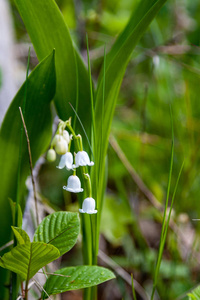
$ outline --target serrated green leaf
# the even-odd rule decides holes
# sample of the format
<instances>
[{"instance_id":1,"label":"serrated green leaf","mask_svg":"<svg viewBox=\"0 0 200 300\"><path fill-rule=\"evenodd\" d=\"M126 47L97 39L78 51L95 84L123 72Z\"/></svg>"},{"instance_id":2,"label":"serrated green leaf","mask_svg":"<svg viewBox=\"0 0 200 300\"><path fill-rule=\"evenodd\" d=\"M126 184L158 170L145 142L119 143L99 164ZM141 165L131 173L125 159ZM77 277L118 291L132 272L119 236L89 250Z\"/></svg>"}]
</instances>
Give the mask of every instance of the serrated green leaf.
<instances>
[{"instance_id":1,"label":"serrated green leaf","mask_svg":"<svg viewBox=\"0 0 200 300\"><path fill-rule=\"evenodd\" d=\"M67 291L80 289L94 286L109 280L115 278L115 274L108 269L102 267L96 266L78 266L74 267L67 267L59 270L54 273L60 275L52 275L48 278L46 283L44 289L49 295L61 293ZM42 299L48 298L43 292L42 294L44 298Z\"/></svg>"},{"instance_id":2,"label":"serrated green leaf","mask_svg":"<svg viewBox=\"0 0 200 300\"><path fill-rule=\"evenodd\" d=\"M197 287L191 291L192 292L187 294L188 298L188 300L200 300L200 286Z\"/></svg>"},{"instance_id":3,"label":"serrated green leaf","mask_svg":"<svg viewBox=\"0 0 200 300\"><path fill-rule=\"evenodd\" d=\"M87 71L83 62L78 52L74 47L72 41L67 25L65 23L62 15L54 0L47 0L43 1L39 0L15 0L17 8L24 22L26 28L29 34L36 52L39 60L43 59L49 52L52 48L56 48L56 71L57 85L56 94L54 100L60 118L64 120L68 119L73 113L69 105L70 101L75 108L76 106L76 98L77 88L78 88L79 100L79 114L82 121L84 124L90 118L91 110L87 108L90 106L90 98L89 79ZM78 87L77 86L77 78L76 69L78 69Z\"/></svg>"},{"instance_id":4,"label":"serrated green leaf","mask_svg":"<svg viewBox=\"0 0 200 300\"><path fill-rule=\"evenodd\" d=\"M58 248L60 252L60 255L62 255L71 249L75 244L77 240L80 228L80 223L78 213L66 212L56 212L44 218L44 219L38 227L34 235L34 242L44 242L48 244L51 244Z\"/></svg>"},{"instance_id":5,"label":"serrated green leaf","mask_svg":"<svg viewBox=\"0 0 200 300\"><path fill-rule=\"evenodd\" d=\"M18 274L23 281L31 279L36 273L39 269L56 259L60 256L59 250L52 245L48 245L44 243L37 242L29 243L29 242L24 244L16 246L9 252L3 255L0 260L0 266Z\"/></svg>"},{"instance_id":6,"label":"serrated green leaf","mask_svg":"<svg viewBox=\"0 0 200 300\"><path fill-rule=\"evenodd\" d=\"M30 239L28 235L23 229L17 227L13 227L12 225L12 229L19 244L30 243Z\"/></svg>"}]
</instances>

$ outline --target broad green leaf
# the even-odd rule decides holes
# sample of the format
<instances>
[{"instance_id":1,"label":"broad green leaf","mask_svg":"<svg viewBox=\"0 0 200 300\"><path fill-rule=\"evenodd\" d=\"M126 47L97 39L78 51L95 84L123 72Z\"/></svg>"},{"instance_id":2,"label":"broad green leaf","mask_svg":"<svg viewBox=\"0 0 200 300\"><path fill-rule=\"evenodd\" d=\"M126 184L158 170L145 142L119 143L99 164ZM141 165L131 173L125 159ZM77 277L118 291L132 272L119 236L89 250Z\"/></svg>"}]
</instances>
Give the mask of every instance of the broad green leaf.
<instances>
[{"instance_id":1,"label":"broad green leaf","mask_svg":"<svg viewBox=\"0 0 200 300\"><path fill-rule=\"evenodd\" d=\"M107 56L106 63L105 74L103 67L99 78L95 97L96 103L95 111L96 131L96 142L94 151L96 166L101 166L99 173L99 179L94 189L97 202L97 206L99 210L97 225L99 227L105 186L105 168L103 163L105 160L107 149L110 130L117 99L123 77L132 52L140 39L160 9L167 0L141 0L137 8L133 13L125 29L119 36ZM92 177L92 182L95 182L96 172L93 170ZM104 79L105 81L105 90L104 87ZM98 233L97 238L98 240Z\"/></svg>"},{"instance_id":2,"label":"broad green leaf","mask_svg":"<svg viewBox=\"0 0 200 300\"><path fill-rule=\"evenodd\" d=\"M42 222L41 222L36 231L34 235L34 242L43 242L53 245L60 250L60 255L62 255L71 249L75 244L77 240L79 232L80 221L77 213L65 212L56 212L46 217Z\"/></svg>"},{"instance_id":3,"label":"broad green leaf","mask_svg":"<svg viewBox=\"0 0 200 300\"><path fill-rule=\"evenodd\" d=\"M28 81L27 98L25 112L25 120L29 136L33 163L34 164L39 157L46 149L49 143L51 136L51 119L50 104L55 92L55 80L54 57L53 53L42 62L35 69L30 75ZM1 224L2 228L10 228L11 222L11 216L8 198L15 200L16 198L19 149L21 129L21 119L19 111L19 106L22 106L25 93L25 84L23 84L11 104L4 119L0 132L0 165L1 173L0 188L1 192L0 197ZM21 172L21 190L24 190L24 183L26 178L30 172L29 161L26 138L24 136L22 148L22 158L23 156ZM10 238L5 230L1 237L1 244L6 243Z\"/></svg>"},{"instance_id":4,"label":"broad green leaf","mask_svg":"<svg viewBox=\"0 0 200 300\"><path fill-rule=\"evenodd\" d=\"M27 241L27 243L14 247L11 251L3 255L0 260L0 266L16 273L20 276L23 281L31 279L37 272L41 268L56 259L60 256L59 250L52 245L48 245L44 243L36 242L31 243Z\"/></svg>"},{"instance_id":5,"label":"broad green leaf","mask_svg":"<svg viewBox=\"0 0 200 300\"><path fill-rule=\"evenodd\" d=\"M133 13L125 29L120 35L111 49L106 59L105 86L105 102L103 116L103 145L104 157L107 150L107 146L110 129L111 124L118 94L123 77L132 52L133 50L155 16L167 0L141 0L137 9ZM101 135L101 127L102 125L101 118L103 95L103 70L99 78L96 95L96 111L95 115L97 127L96 135L99 136ZM96 146L98 150L101 144L101 139L97 139L97 144Z\"/></svg>"},{"instance_id":6,"label":"broad green leaf","mask_svg":"<svg viewBox=\"0 0 200 300\"><path fill-rule=\"evenodd\" d=\"M197 286L196 288L191 291L191 292L187 294L188 298L188 300L200 300L200 286Z\"/></svg>"},{"instance_id":7,"label":"broad green leaf","mask_svg":"<svg viewBox=\"0 0 200 300\"><path fill-rule=\"evenodd\" d=\"M50 142L51 137L52 125L50 106L50 103L55 93L55 86L56 82L54 60L54 53L51 53L48 57L43 60L31 73L28 79L27 94L27 98L25 112L25 120L29 136L32 155L33 166L41 154L45 152ZM11 232L12 218L8 199L11 198L14 202L16 199L19 150L21 131L21 119L19 111L19 106L22 106L25 94L25 83L24 83L13 100L8 110L1 127L0 132L0 168L1 172L0 181L0 215L1 223L0 238L1 244L0 246L5 244L10 240ZM24 202L21 200L25 190L25 180L30 173L29 160L26 139L24 135L22 147L22 155L23 159L21 168L20 185L21 199L20 204L23 210ZM3 268L0 271L0 280L2 286L6 278Z\"/></svg>"},{"instance_id":8,"label":"broad green leaf","mask_svg":"<svg viewBox=\"0 0 200 300\"><path fill-rule=\"evenodd\" d=\"M15 215L16 207L16 203L14 202L9 198L10 205L12 214L12 219L14 225L15 223ZM17 224L20 228L22 225L22 219L23 221L22 211L20 205L18 205L18 220Z\"/></svg>"},{"instance_id":9,"label":"broad green leaf","mask_svg":"<svg viewBox=\"0 0 200 300\"><path fill-rule=\"evenodd\" d=\"M55 104L60 118L64 120L68 119L73 113L68 102L71 102L74 107L76 107L77 79L76 69L78 69L78 84L79 106L78 112L83 123L90 118L90 109L88 109L88 102L90 106L90 95L88 74L82 60L73 45L69 31L59 10L54 0L47 0L43 1L39 0L15 0L16 5L31 39L39 60L43 59L54 47L56 50L56 61L55 59L56 70L57 86L55 98Z\"/></svg>"},{"instance_id":10,"label":"broad green leaf","mask_svg":"<svg viewBox=\"0 0 200 300\"><path fill-rule=\"evenodd\" d=\"M56 275L51 275L48 279L43 289L50 295L55 294L62 293L66 291L81 289L94 286L109 280L115 278L115 275L109 270L105 268L97 266L78 266L74 267L67 267L59 270L54 273ZM42 299L48 298L43 291L42 295L44 298Z\"/></svg>"},{"instance_id":11,"label":"broad green leaf","mask_svg":"<svg viewBox=\"0 0 200 300\"><path fill-rule=\"evenodd\" d=\"M12 225L12 229L19 244L24 244L30 242L30 239L28 235L23 229L17 227L13 227Z\"/></svg>"}]
</instances>

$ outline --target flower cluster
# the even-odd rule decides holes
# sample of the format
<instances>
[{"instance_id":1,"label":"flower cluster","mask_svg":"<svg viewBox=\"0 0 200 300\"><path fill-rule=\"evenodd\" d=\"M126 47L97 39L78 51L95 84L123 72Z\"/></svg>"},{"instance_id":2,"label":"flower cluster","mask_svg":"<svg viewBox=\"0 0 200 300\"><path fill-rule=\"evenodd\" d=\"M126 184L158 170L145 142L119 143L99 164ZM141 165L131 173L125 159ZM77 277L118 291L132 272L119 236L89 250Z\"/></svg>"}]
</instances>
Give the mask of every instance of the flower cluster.
<instances>
[{"instance_id":1,"label":"flower cluster","mask_svg":"<svg viewBox=\"0 0 200 300\"><path fill-rule=\"evenodd\" d=\"M82 205L82 209L78 209L81 213L94 214L98 212L95 209L95 201L92 197L90 177L88 173L87 175L86 168L88 166L93 166L94 162L90 161L90 159L86 151L83 150L82 139L81 135L76 135L74 131L71 126L71 118L65 122L60 120L56 133L52 141L51 146L47 153L47 160L51 162L56 160L56 153L61 155L61 159L57 168L62 169L66 167L67 170L73 170L73 175L69 176L67 182L67 186L62 187L64 190L75 193L83 192L83 188L81 186L81 182L78 176L76 176L76 168L82 167L83 176L86 184L87 188L88 197L84 200ZM76 150L79 150L74 155L70 152L71 142L74 139ZM71 134L65 129L67 127Z\"/></svg>"}]
</instances>

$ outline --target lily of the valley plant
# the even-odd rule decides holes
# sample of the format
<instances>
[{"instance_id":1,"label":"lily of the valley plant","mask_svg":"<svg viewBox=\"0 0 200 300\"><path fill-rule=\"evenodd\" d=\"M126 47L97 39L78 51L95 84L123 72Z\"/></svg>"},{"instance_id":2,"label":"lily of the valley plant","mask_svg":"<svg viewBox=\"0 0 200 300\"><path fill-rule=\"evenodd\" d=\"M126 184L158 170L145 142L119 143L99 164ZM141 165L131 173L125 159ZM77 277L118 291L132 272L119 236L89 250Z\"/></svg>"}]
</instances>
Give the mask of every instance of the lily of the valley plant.
<instances>
[{"instance_id":1,"label":"lily of the valley plant","mask_svg":"<svg viewBox=\"0 0 200 300\"><path fill-rule=\"evenodd\" d=\"M82 204L82 208L78 210L82 213L91 214L96 214L95 205L96 205L95 201L92 197L92 190L91 185L90 176L87 171L87 166L93 166L94 162L90 160L89 156L87 152L83 150L82 140L82 136L80 134L76 135L71 125L71 117L69 120L65 121L60 120L56 133L52 141L50 148L47 153L47 161L55 161L56 157L56 153L61 156L60 162L58 166L59 169L62 169L66 167L67 170L73 170L73 175L69 176L67 183L67 186L64 186L63 189L70 192L75 193L83 192L83 188L81 186L81 182L79 178L76 174L76 169L81 166L81 170L86 189L86 195L87 195ZM70 151L72 141L74 141L74 145L77 152L73 154ZM70 132L70 134L66 129L67 128Z\"/></svg>"}]
</instances>

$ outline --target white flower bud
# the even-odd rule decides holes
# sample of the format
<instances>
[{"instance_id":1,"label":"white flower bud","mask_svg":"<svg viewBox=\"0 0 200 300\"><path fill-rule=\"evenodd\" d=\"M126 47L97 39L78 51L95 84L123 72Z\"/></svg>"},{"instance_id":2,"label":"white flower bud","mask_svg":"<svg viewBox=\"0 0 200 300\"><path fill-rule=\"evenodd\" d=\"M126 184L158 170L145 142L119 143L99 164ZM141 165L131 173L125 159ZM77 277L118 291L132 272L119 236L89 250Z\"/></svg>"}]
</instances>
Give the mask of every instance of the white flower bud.
<instances>
[{"instance_id":1,"label":"white flower bud","mask_svg":"<svg viewBox=\"0 0 200 300\"><path fill-rule=\"evenodd\" d=\"M70 140L70 136L68 132L69 131L64 130L63 133L63 137L66 141L69 145Z\"/></svg>"},{"instance_id":2,"label":"white flower bud","mask_svg":"<svg viewBox=\"0 0 200 300\"><path fill-rule=\"evenodd\" d=\"M55 147L55 151L58 153L56 154L63 155L68 151L68 144L65 139L61 136L59 136L59 137L56 141Z\"/></svg>"},{"instance_id":3,"label":"white flower bud","mask_svg":"<svg viewBox=\"0 0 200 300\"><path fill-rule=\"evenodd\" d=\"M56 160L56 153L54 149L49 149L47 153L47 156L46 157L49 162L52 162Z\"/></svg>"},{"instance_id":4,"label":"white flower bud","mask_svg":"<svg viewBox=\"0 0 200 300\"><path fill-rule=\"evenodd\" d=\"M60 141L60 140L62 136L58 134L56 134L53 139L52 141L52 145L51 143L52 147L55 147L58 141Z\"/></svg>"}]
</instances>

